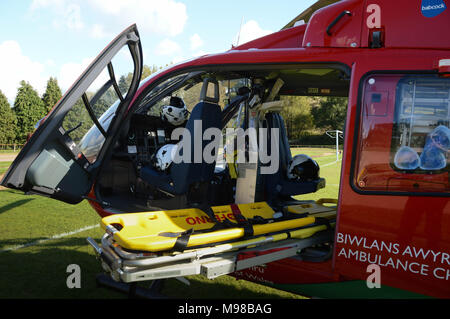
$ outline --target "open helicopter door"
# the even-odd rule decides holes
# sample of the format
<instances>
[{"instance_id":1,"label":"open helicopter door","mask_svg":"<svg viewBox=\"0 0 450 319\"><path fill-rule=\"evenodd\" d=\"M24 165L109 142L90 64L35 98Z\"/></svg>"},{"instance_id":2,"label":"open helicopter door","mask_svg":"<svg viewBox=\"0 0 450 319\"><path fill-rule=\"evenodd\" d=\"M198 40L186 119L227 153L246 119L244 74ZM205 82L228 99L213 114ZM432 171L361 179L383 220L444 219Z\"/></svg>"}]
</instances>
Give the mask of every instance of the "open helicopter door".
<instances>
[{"instance_id":1,"label":"open helicopter door","mask_svg":"<svg viewBox=\"0 0 450 319\"><path fill-rule=\"evenodd\" d=\"M142 51L140 39L136 25L132 25L119 34L96 58L69 89L44 119L14 161L1 182L3 186L51 197L66 202L74 204L83 200L91 188L102 161L106 156L109 148L114 142L121 120L137 90L142 70ZM128 71L132 71L132 79L126 83L126 78L122 76L118 82L115 74L120 67L115 70L112 61L120 63L124 57L123 52L128 55ZM97 88L95 95L90 89ZM92 87L95 80L96 87Z\"/></svg>"}]
</instances>

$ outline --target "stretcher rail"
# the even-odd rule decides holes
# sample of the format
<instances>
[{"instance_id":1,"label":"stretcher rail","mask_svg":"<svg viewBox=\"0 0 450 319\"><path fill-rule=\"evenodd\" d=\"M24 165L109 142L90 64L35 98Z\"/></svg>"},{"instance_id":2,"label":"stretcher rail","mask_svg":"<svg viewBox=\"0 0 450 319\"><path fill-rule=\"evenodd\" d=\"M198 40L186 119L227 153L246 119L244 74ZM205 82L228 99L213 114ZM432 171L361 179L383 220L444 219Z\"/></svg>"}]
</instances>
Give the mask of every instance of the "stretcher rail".
<instances>
[{"instance_id":1,"label":"stretcher rail","mask_svg":"<svg viewBox=\"0 0 450 319\"><path fill-rule=\"evenodd\" d=\"M313 227L291 230L283 233L261 236L232 243L228 243L210 247L196 249L165 256L145 256L145 253L128 253L113 242L112 232L105 233L99 246L92 238L88 238L88 243L93 247L96 254L101 261L104 269L116 281L128 283L140 281L182 277L192 275L202 275L210 279L244 269L297 255L302 249L316 245L331 242L334 236L334 231L325 225L318 225ZM257 256L240 260L238 255L251 251L257 251Z\"/></svg>"}]
</instances>

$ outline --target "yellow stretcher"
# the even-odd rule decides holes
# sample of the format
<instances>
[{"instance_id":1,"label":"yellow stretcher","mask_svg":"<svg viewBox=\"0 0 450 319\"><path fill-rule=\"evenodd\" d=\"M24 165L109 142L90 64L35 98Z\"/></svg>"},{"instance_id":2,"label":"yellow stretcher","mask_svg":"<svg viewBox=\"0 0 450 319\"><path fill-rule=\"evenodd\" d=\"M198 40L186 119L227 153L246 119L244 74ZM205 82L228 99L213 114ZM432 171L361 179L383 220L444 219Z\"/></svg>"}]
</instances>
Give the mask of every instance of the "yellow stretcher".
<instances>
[{"instance_id":1,"label":"yellow stretcher","mask_svg":"<svg viewBox=\"0 0 450 319\"><path fill-rule=\"evenodd\" d=\"M211 229L215 224L206 213L197 208L113 215L103 219L101 224L105 231L100 247L91 237L88 241L101 261L104 269L116 281L128 283L139 281L181 277L200 274L210 279L254 266L290 257L295 256L305 248L328 243L333 240L336 211L335 200L324 199L315 202L310 201L284 207L284 218L279 218L280 212L276 212L265 202L248 204L230 205L211 207L217 221L229 220L237 226L217 230ZM236 223L236 210L248 220L257 216L271 221L263 224L252 224L253 234L249 237L241 226ZM177 240L182 234L191 229L195 230L189 236L185 249L178 251L173 249ZM242 259L238 258L241 253L256 250L264 252L253 257Z\"/></svg>"},{"instance_id":2,"label":"yellow stretcher","mask_svg":"<svg viewBox=\"0 0 450 319\"><path fill-rule=\"evenodd\" d=\"M215 224L204 212L196 208L138 213L114 215L103 218L101 224L105 231L108 225L114 225L121 230L114 233L114 241L123 248L133 250L155 252L165 251L173 248L179 236L189 230L193 230L193 234L189 238L188 247L212 244L225 241L235 240L241 238L245 235L245 230L238 226L231 205L211 207L218 222L227 219L231 222L236 223L236 227L227 228L208 232ZM313 224L318 215L305 217L305 213L326 213L332 217L335 213L335 208L324 206L321 201L286 207L289 213L298 214L299 218L277 221L273 218L276 212L265 202L236 205L240 213L247 219L259 217L273 222L253 225L253 232L254 236L294 229ZM322 218L328 216L322 214Z\"/></svg>"}]
</instances>

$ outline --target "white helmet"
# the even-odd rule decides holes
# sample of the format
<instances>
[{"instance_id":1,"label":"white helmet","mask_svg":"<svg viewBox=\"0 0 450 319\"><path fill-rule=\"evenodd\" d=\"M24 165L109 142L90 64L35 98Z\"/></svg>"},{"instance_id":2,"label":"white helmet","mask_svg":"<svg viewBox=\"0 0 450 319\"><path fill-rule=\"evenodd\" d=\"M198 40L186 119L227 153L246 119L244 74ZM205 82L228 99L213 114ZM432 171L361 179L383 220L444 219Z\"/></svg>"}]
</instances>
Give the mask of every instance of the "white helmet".
<instances>
[{"instance_id":1,"label":"white helmet","mask_svg":"<svg viewBox=\"0 0 450 319\"><path fill-rule=\"evenodd\" d=\"M172 124L177 126L185 122L187 118L189 113L186 107L184 102L181 98L177 97L172 97L171 96L169 105L167 105L162 108L161 117L165 120Z\"/></svg>"},{"instance_id":2,"label":"white helmet","mask_svg":"<svg viewBox=\"0 0 450 319\"><path fill-rule=\"evenodd\" d=\"M158 150L153 160L153 164L158 170L163 171L167 170L171 164L175 155L176 149L177 151L178 145L176 144L167 144L158 149Z\"/></svg>"},{"instance_id":3,"label":"white helmet","mask_svg":"<svg viewBox=\"0 0 450 319\"><path fill-rule=\"evenodd\" d=\"M289 165L287 174L289 179L299 179L302 181L308 181L315 180L319 178L319 171L320 171L318 163L307 155L303 154L295 155Z\"/></svg>"}]
</instances>

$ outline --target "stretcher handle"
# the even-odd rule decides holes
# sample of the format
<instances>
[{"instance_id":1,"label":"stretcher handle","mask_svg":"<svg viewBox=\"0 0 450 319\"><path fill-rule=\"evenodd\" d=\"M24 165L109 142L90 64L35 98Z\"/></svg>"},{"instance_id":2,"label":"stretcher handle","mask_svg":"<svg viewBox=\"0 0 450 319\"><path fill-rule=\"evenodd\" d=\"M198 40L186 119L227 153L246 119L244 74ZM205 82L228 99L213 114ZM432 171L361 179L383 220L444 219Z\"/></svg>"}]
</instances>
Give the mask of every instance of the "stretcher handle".
<instances>
[{"instance_id":1,"label":"stretcher handle","mask_svg":"<svg viewBox=\"0 0 450 319\"><path fill-rule=\"evenodd\" d=\"M99 246L93 238L89 237L88 236L87 241L87 242L92 246L95 251L97 255L101 255L102 251L101 247Z\"/></svg>"},{"instance_id":2,"label":"stretcher handle","mask_svg":"<svg viewBox=\"0 0 450 319\"><path fill-rule=\"evenodd\" d=\"M321 205L327 203L337 204L338 202L338 200L337 199L327 198L322 198L318 200L317 199L316 204L317 204Z\"/></svg>"},{"instance_id":3,"label":"stretcher handle","mask_svg":"<svg viewBox=\"0 0 450 319\"><path fill-rule=\"evenodd\" d=\"M122 218L121 216L111 215L107 217L102 219L101 223L103 228L108 232L112 234L121 230L114 226L116 225L120 225L122 229L124 227L124 223Z\"/></svg>"}]
</instances>

